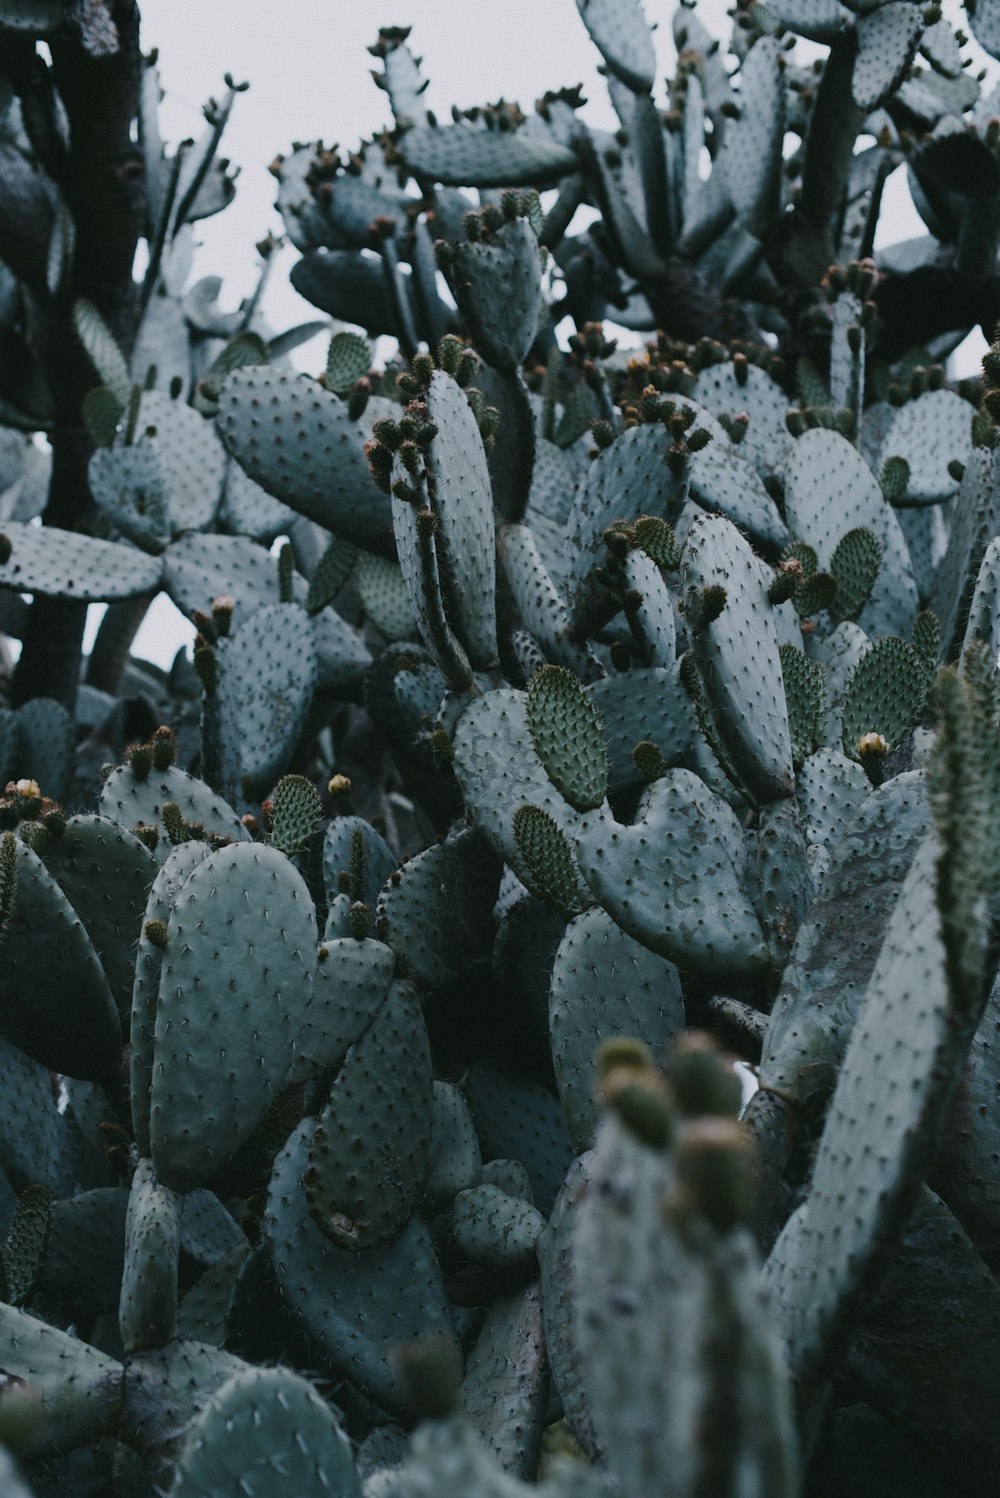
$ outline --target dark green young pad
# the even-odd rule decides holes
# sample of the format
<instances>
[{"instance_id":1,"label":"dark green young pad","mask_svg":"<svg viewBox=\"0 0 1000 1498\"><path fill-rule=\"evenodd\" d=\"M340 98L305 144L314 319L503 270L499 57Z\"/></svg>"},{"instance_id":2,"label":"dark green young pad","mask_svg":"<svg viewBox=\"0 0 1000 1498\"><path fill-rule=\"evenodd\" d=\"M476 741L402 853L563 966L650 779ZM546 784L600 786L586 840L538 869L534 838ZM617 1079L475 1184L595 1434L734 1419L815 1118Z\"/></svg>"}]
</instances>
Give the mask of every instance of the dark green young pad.
<instances>
[{"instance_id":1,"label":"dark green young pad","mask_svg":"<svg viewBox=\"0 0 1000 1498\"><path fill-rule=\"evenodd\" d=\"M556 788L578 812L595 810L604 802L607 789L607 763L603 726L592 697L588 695L577 677L561 666L543 666L530 680L526 696L527 719L535 748Z\"/></svg>"},{"instance_id":2,"label":"dark green young pad","mask_svg":"<svg viewBox=\"0 0 1000 1498\"><path fill-rule=\"evenodd\" d=\"M404 865L397 883L391 879L380 895L378 905L379 937L395 950L400 974L411 977L423 987L438 987L460 977L488 955L494 932L492 912L499 887L501 864L486 840L476 828L461 829L442 844L431 846Z\"/></svg>"}]
</instances>

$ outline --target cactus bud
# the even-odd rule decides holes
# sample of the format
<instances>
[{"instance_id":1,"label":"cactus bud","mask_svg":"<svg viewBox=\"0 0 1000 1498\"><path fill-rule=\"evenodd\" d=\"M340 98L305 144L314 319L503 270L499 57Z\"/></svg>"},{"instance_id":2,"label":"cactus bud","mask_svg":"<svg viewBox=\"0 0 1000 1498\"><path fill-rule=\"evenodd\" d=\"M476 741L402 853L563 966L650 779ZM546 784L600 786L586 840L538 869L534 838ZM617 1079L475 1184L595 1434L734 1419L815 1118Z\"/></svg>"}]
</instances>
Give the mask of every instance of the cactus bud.
<instances>
[{"instance_id":1,"label":"cactus bud","mask_svg":"<svg viewBox=\"0 0 1000 1498\"><path fill-rule=\"evenodd\" d=\"M173 765L176 752L176 735L172 729L165 725L161 725L155 731L150 743L154 767L162 773Z\"/></svg>"},{"instance_id":2,"label":"cactus bud","mask_svg":"<svg viewBox=\"0 0 1000 1498\"><path fill-rule=\"evenodd\" d=\"M747 1131L733 1119L700 1118L685 1127L679 1139L676 1156L678 1183L676 1196L667 1208L692 1210L707 1221L720 1233L729 1233L746 1220L752 1203L753 1181L753 1143Z\"/></svg>"},{"instance_id":3,"label":"cactus bud","mask_svg":"<svg viewBox=\"0 0 1000 1498\"><path fill-rule=\"evenodd\" d=\"M232 617L235 607L235 601L230 595L221 595L212 600L211 608L213 620L218 637L223 638L230 634Z\"/></svg>"},{"instance_id":4,"label":"cactus bud","mask_svg":"<svg viewBox=\"0 0 1000 1498\"><path fill-rule=\"evenodd\" d=\"M131 830L134 836L148 848L151 852L155 852L159 841L159 828L152 824L136 823Z\"/></svg>"},{"instance_id":5,"label":"cactus bud","mask_svg":"<svg viewBox=\"0 0 1000 1498\"><path fill-rule=\"evenodd\" d=\"M365 903L356 900L351 905L348 912L348 928L350 936L357 940L365 940L371 936L371 914L369 908Z\"/></svg>"},{"instance_id":6,"label":"cactus bud","mask_svg":"<svg viewBox=\"0 0 1000 1498\"><path fill-rule=\"evenodd\" d=\"M681 1112L690 1118L709 1114L735 1118L738 1114L742 1099L742 1089L739 1078L710 1037L700 1031L687 1031L677 1040L666 1066L667 1082Z\"/></svg>"},{"instance_id":7,"label":"cactus bud","mask_svg":"<svg viewBox=\"0 0 1000 1498\"><path fill-rule=\"evenodd\" d=\"M648 740L643 740L636 745L631 752L631 757L639 773L647 784L666 775L669 766L658 746Z\"/></svg>"},{"instance_id":8,"label":"cactus bud","mask_svg":"<svg viewBox=\"0 0 1000 1498\"><path fill-rule=\"evenodd\" d=\"M857 752L859 760L871 784L875 787L881 785L884 778L885 762L889 752L889 745L882 733L870 732L860 736L857 743Z\"/></svg>"},{"instance_id":9,"label":"cactus bud","mask_svg":"<svg viewBox=\"0 0 1000 1498\"><path fill-rule=\"evenodd\" d=\"M788 600L793 596L803 577L802 562L793 556L778 564L774 577L768 589L768 599L771 604L776 606Z\"/></svg>"},{"instance_id":10,"label":"cactus bud","mask_svg":"<svg viewBox=\"0 0 1000 1498\"><path fill-rule=\"evenodd\" d=\"M0 565L6 564L12 553L12 545L8 536L4 533L0 532Z\"/></svg>"},{"instance_id":11,"label":"cactus bud","mask_svg":"<svg viewBox=\"0 0 1000 1498\"><path fill-rule=\"evenodd\" d=\"M144 922L143 935L150 944L161 950L166 949L168 934L168 926L163 920L155 919Z\"/></svg>"},{"instance_id":12,"label":"cactus bud","mask_svg":"<svg viewBox=\"0 0 1000 1498\"><path fill-rule=\"evenodd\" d=\"M153 758L150 746L146 744L133 744L126 749L126 762L136 779L143 781L147 779L153 764Z\"/></svg>"},{"instance_id":13,"label":"cactus bud","mask_svg":"<svg viewBox=\"0 0 1000 1498\"><path fill-rule=\"evenodd\" d=\"M205 695L209 697L213 696L217 687L217 664L214 650L208 644L196 644L193 657L193 662Z\"/></svg>"},{"instance_id":14,"label":"cactus bud","mask_svg":"<svg viewBox=\"0 0 1000 1498\"><path fill-rule=\"evenodd\" d=\"M652 1065L646 1048L640 1042L622 1038L606 1042L598 1051L598 1085L605 1104L615 1111L624 1126L641 1142L657 1150L666 1149L673 1139L674 1121L662 1078Z\"/></svg>"}]
</instances>

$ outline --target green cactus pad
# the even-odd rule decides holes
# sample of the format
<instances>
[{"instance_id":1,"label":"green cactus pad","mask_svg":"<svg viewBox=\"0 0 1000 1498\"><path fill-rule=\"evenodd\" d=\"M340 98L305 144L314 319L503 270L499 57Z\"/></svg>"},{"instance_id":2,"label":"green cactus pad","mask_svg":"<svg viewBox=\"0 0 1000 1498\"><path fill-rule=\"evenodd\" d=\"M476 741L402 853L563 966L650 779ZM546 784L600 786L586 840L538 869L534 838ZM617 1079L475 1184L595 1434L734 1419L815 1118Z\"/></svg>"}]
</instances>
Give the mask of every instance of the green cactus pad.
<instances>
[{"instance_id":1,"label":"green cactus pad","mask_svg":"<svg viewBox=\"0 0 1000 1498\"><path fill-rule=\"evenodd\" d=\"M44 864L80 918L98 956L123 1020L127 1020L131 1007L135 961L132 945L140 930L148 892L157 871L157 862L143 843L112 820L101 816L81 815L69 819L62 834L51 841L43 852Z\"/></svg>"},{"instance_id":2,"label":"green cactus pad","mask_svg":"<svg viewBox=\"0 0 1000 1498\"><path fill-rule=\"evenodd\" d=\"M733 812L690 771L675 768L651 785L640 802L637 821L631 828L613 823L598 824L578 837L577 852L581 869L599 903L630 936L674 963L710 976L763 969L768 960L759 923L741 887L746 858L740 827Z\"/></svg>"},{"instance_id":3,"label":"green cactus pad","mask_svg":"<svg viewBox=\"0 0 1000 1498\"><path fill-rule=\"evenodd\" d=\"M32 1447L36 1453L48 1449L70 1449L101 1437L117 1418L122 1398L122 1364L94 1347L11 1306L0 1304L0 1371L35 1386L40 1392L41 1421L33 1436Z\"/></svg>"},{"instance_id":4,"label":"green cactus pad","mask_svg":"<svg viewBox=\"0 0 1000 1498\"><path fill-rule=\"evenodd\" d=\"M629 1492L657 1491L682 1482L693 1492L733 1481L763 1486L785 1498L798 1491L791 1401L776 1339L757 1294L759 1268L753 1244L745 1228L723 1233L709 1226L679 1190L672 1157L638 1141L613 1115L603 1122L591 1168L590 1187L580 1204L574 1256L579 1352L593 1420L614 1470ZM714 1346L727 1348L726 1358L715 1360L708 1352ZM690 1399L678 1403L671 1390L687 1388ZM634 1380L636 1366L651 1370L646 1379Z\"/></svg>"},{"instance_id":5,"label":"green cactus pad","mask_svg":"<svg viewBox=\"0 0 1000 1498\"><path fill-rule=\"evenodd\" d=\"M164 587L180 611L189 618L197 610L207 612L216 596L231 596L236 603L231 625L235 628L257 608L280 602L278 568L268 551L244 536L194 533L180 538L169 547L164 557ZM299 579L298 593L305 597L305 584Z\"/></svg>"},{"instance_id":6,"label":"green cactus pad","mask_svg":"<svg viewBox=\"0 0 1000 1498\"><path fill-rule=\"evenodd\" d=\"M207 843L194 840L170 848L168 840L162 839L168 845L168 853L153 879L145 907L135 959L135 972L131 1006L129 1071L132 1123L140 1155L149 1153L149 1107L152 1082L156 1010L164 949L146 934L146 925L151 922L166 925L175 901L188 876L212 851Z\"/></svg>"},{"instance_id":7,"label":"green cactus pad","mask_svg":"<svg viewBox=\"0 0 1000 1498\"><path fill-rule=\"evenodd\" d=\"M541 1296L537 1283L518 1293L499 1297L491 1306L468 1359L461 1391L461 1404L466 1416L504 1471L531 1482L537 1472L545 1422L549 1378L542 1318Z\"/></svg>"},{"instance_id":8,"label":"green cactus pad","mask_svg":"<svg viewBox=\"0 0 1000 1498\"><path fill-rule=\"evenodd\" d=\"M361 1485L348 1442L330 1406L317 1394L309 1382L288 1369L249 1369L232 1377L210 1396L184 1442L169 1498L315 1498L361 1498Z\"/></svg>"},{"instance_id":9,"label":"green cactus pad","mask_svg":"<svg viewBox=\"0 0 1000 1498\"><path fill-rule=\"evenodd\" d=\"M855 103L866 112L874 110L895 91L907 76L925 26L925 11L920 5L901 0L889 9L863 14L857 23L858 48L853 67L851 89Z\"/></svg>"},{"instance_id":10,"label":"green cactus pad","mask_svg":"<svg viewBox=\"0 0 1000 1498\"><path fill-rule=\"evenodd\" d=\"M532 677L526 695L527 720L535 748L557 790L578 811L595 810L603 803L607 788L607 761L602 723L592 698L584 690L578 678L561 666L545 666Z\"/></svg>"},{"instance_id":11,"label":"green cactus pad","mask_svg":"<svg viewBox=\"0 0 1000 1498\"><path fill-rule=\"evenodd\" d=\"M17 888L14 906L5 928L0 983L0 1028L7 1037L36 1060L63 1074L107 1082L115 1074L121 1047L121 1022L107 979L81 920L37 855L21 842L16 843Z\"/></svg>"},{"instance_id":12,"label":"green cactus pad","mask_svg":"<svg viewBox=\"0 0 1000 1498\"><path fill-rule=\"evenodd\" d=\"M820 570L828 568L838 541L849 531L863 525L872 531L882 544L882 564L873 592L858 621L868 634L908 633L917 611L917 593L908 552L898 519L883 496L875 476L845 436L822 428L806 432L791 448L785 470L786 520L793 535L806 538L816 551Z\"/></svg>"},{"instance_id":13,"label":"green cactus pad","mask_svg":"<svg viewBox=\"0 0 1000 1498\"><path fill-rule=\"evenodd\" d=\"M560 1098L575 1148L580 1152L592 1145L600 1114L597 1090L597 1050L603 1041L622 1035L633 1036L648 1045L656 1058L661 1059L685 1022L680 980L675 966L632 939L599 907L582 913L569 923L556 952L549 995L549 1030L553 1064Z\"/></svg>"},{"instance_id":14,"label":"green cactus pad","mask_svg":"<svg viewBox=\"0 0 1000 1498\"><path fill-rule=\"evenodd\" d=\"M775 802L761 809L758 822L756 867L751 869L748 887L777 970L785 965L801 922L815 896L815 885L810 867L804 828L795 801Z\"/></svg>"},{"instance_id":15,"label":"green cactus pad","mask_svg":"<svg viewBox=\"0 0 1000 1498\"><path fill-rule=\"evenodd\" d=\"M334 1080L327 1103L317 1119L304 1180L307 1201L314 1220L331 1240L341 1248L363 1250L381 1243L399 1231L420 1199L428 1159L432 1112L432 1070L429 1044L415 989L407 983L394 983L373 1021L347 1053Z\"/></svg>"},{"instance_id":16,"label":"green cactus pad","mask_svg":"<svg viewBox=\"0 0 1000 1498\"><path fill-rule=\"evenodd\" d=\"M234 459L228 458L222 499L217 519L229 534L247 536L257 542L270 545L277 536L287 533L296 520L295 512L275 499L248 475Z\"/></svg>"},{"instance_id":17,"label":"green cactus pad","mask_svg":"<svg viewBox=\"0 0 1000 1498\"><path fill-rule=\"evenodd\" d=\"M426 397L429 419L437 429L427 452L432 507L439 523L438 546L445 551L447 580L446 595L454 626L473 666L488 669L496 660L495 577L495 550L492 494L486 456L478 425L463 391L450 376L438 369L432 375Z\"/></svg>"},{"instance_id":18,"label":"green cactus pad","mask_svg":"<svg viewBox=\"0 0 1000 1498\"><path fill-rule=\"evenodd\" d=\"M544 1216L549 1212L574 1154L559 1101L547 1088L501 1064L481 1059L471 1066L464 1088L485 1161L520 1161L530 1177L532 1199ZM497 1185L499 1181L491 1181L489 1164L484 1163L484 1180Z\"/></svg>"},{"instance_id":19,"label":"green cactus pad","mask_svg":"<svg viewBox=\"0 0 1000 1498\"><path fill-rule=\"evenodd\" d=\"M76 734L74 722L64 706L50 698L38 697L23 703L16 713L14 761L8 778L29 777L37 781L44 795L60 802L66 802L72 794Z\"/></svg>"},{"instance_id":20,"label":"green cactus pad","mask_svg":"<svg viewBox=\"0 0 1000 1498\"><path fill-rule=\"evenodd\" d=\"M56 1198L72 1193L77 1171L67 1118L55 1108L49 1069L0 1036L0 1170L19 1191L34 1181L43 1186Z\"/></svg>"},{"instance_id":21,"label":"green cactus pad","mask_svg":"<svg viewBox=\"0 0 1000 1498\"><path fill-rule=\"evenodd\" d=\"M696 426L712 434L712 440L690 457L690 485L692 498L705 510L725 515L751 538L768 547L780 547L788 541L788 531L774 503L753 465L733 445L723 429L708 412L696 406ZM681 402L690 407L692 402Z\"/></svg>"},{"instance_id":22,"label":"green cactus pad","mask_svg":"<svg viewBox=\"0 0 1000 1498\"><path fill-rule=\"evenodd\" d=\"M720 740L736 766L743 783L764 802L792 793L792 751L775 627L760 564L731 522L715 516L696 519L688 533L684 556L685 606L692 621L701 589L723 586L727 600L719 616L707 624L690 623L695 661Z\"/></svg>"},{"instance_id":23,"label":"green cactus pad","mask_svg":"<svg viewBox=\"0 0 1000 1498\"><path fill-rule=\"evenodd\" d=\"M304 375L258 366L234 371L220 390L218 424L223 441L250 477L270 493L300 513L370 551L391 556L391 528L389 502L372 481L364 451L366 432L360 423L351 420L344 402Z\"/></svg>"},{"instance_id":24,"label":"green cactus pad","mask_svg":"<svg viewBox=\"0 0 1000 1498\"><path fill-rule=\"evenodd\" d=\"M163 565L159 557L149 556L127 545L98 539L49 526L40 528L23 523L4 520L2 533L11 543L10 555L0 566L0 587L61 599L91 602L131 598L158 591L163 578Z\"/></svg>"},{"instance_id":25,"label":"green cactus pad","mask_svg":"<svg viewBox=\"0 0 1000 1498\"><path fill-rule=\"evenodd\" d=\"M542 266L538 238L525 217L506 222L487 240L453 244L445 264L451 286L476 348L492 367L510 375L517 371L530 350L538 329Z\"/></svg>"},{"instance_id":26,"label":"green cactus pad","mask_svg":"<svg viewBox=\"0 0 1000 1498\"><path fill-rule=\"evenodd\" d=\"M229 798L255 800L267 794L280 774L287 769L306 720L317 679L316 646L310 617L297 605L275 604L260 608L244 620L234 635L217 642L218 682L214 708L218 715L219 752L224 785Z\"/></svg>"},{"instance_id":27,"label":"green cactus pad","mask_svg":"<svg viewBox=\"0 0 1000 1498\"><path fill-rule=\"evenodd\" d=\"M126 1217L124 1266L119 1307L119 1328L126 1355L162 1346L174 1336L177 1308L177 1282L180 1236L179 1232L180 1198L156 1180L151 1160L140 1159L133 1178Z\"/></svg>"},{"instance_id":28,"label":"green cactus pad","mask_svg":"<svg viewBox=\"0 0 1000 1498\"><path fill-rule=\"evenodd\" d=\"M210 836L230 838L235 841L249 841L249 834L231 807L200 780L173 766L161 771L153 768L145 778L141 778L127 764L112 772L104 784L98 806L99 814L129 830L140 824L162 826L161 815L163 806L172 803L178 806L184 821L191 823L201 823ZM172 851L169 838L161 836L153 853L154 859L162 865Z\"/></svg>"},{"instance_id":29,"label":"green cactus pad","mask_svg":"<svg viewBox=\"0 0 1000 1498\"><path fill-rule=\"evenodd\" d=\"M303 1324L326 1362L387 1411L400 1411L406 1403L406 1393L395 1350L437 1334L454 1346L450 1309L429 1234L416 1216L390 1242L359 1252L337 1248L318 1228L309 1213L302 1187L315 1120L307 1118L300 1123L275 1161L264 1220L264 1233L285 1301Z\"/></svg>"},{"instance_id":30,"label":"green cactus pad","mask_svg":"<svg viewBox=\"0 0 1000 1498\"><path fill-rule=\"evenodd\" d=\"M502 526L497 535L498 555L524 626L546 654L585 680L592 679L600 670L587 647L575 643L569 637L570 622L567 606L541 553L537 531L548 523L544 517L534 517L531 526L521 524Z\"/></svg>"},{"instance_id":31,"label":"green cactus pad","mask_svg":"<svg viewBox=\"0 0 1000 1498\"><path fill-rule=\"evenodd\" d=\"M815 1377L839 1351L842 1340L852 1332L880 1253L902 1231L913 1187L931 1147L971 1035L966 1018L951 995L941 919L934 901L935 871L942 852L936 838L928 837L920 846L893 911L842 1066L815 1163L808 1202L790 1218L765 1267L764 1282L771 1295L786 1344L791 1372L799 1377Z\"/></svg>"},{"instance_id":32,"label":"green cactus pad","mask_svg":"<svg viewBox=\"0 0 1000 1498\"><path fill-rule=\"evenodd\" d=\"M656 63L652 36L639 0L577 0L577 8L590 36L611 72L637 94L649 93L652 89L656 71Z\"/></svg>"},{"instance_id":33,"label":"green cactus pad","mask_svg":"<svg viewBox=\"0 0 1000 1498\"><path fill-rule=\"evenodd\" d=\"M156 1451L161 1460L170 1461L179 1454L184 1434L193 1423L211 1397L230 1377L249 1370L246 1362L220 1348L194 1340L175 1339L162 1348L147 1350L128 1359L125 1379L121 1429L124 1438L137 1449Z\"/></svg>"},{"instance_id":34,"label":"green cactus pad","mask_svg":"<svg viewBox=\"0 0 1000 1498\"><path fill-rule=\"evenodd\" d=\"M538 1253L545 1338L554 1387L560 1398L565 1419L575 1439L592 1462L600 1455L601 1447L594 1430L580 1357L574 1276L574 1244L581 1200L585 1194L593 1155L592 1150L572 1161L538 1245Z\"/></svg>"},{"instance_id":35,"label":"green cactus pad","mask_svg":"<svg viewBox=\"0 0 1000 1498\"><path fill-rule=\"evenodd\" d=\"M182 401L171 399L163 390L144 391L140 404L137 428L140 433L154 433L149 439L157 455L164 488L168 516L173 534L207 530L214 520L221 499L227 463L226 453L212 422L207 420Z\"/></svg>"},{"instance_id":36,"label":"green cactus pad","mask_svg":"<svg viewBox=\"0 0 1000 1498\"><path fill-rule=\"evenodd\" d=\"M399 567L387 559L364 552L358 557L355 575L359 596L368 618L388 641L412 638L415 626L413 615Z\"/></svg>"},{"instance_id":37,"label":"green cactus pad","mask_svg":"<svg viewBox=\"0 0 1000 1498\"><path fill-rule=\"evenodd\" d=\"M162 551L172 538L166 481L159 449L150 441L144 440L130 446L97 448L91 459L88 470L88 484L96 504L117 532L143 550L156 554Z\"/></svg>"},{"instance_id":38,"label":"green cactus pad","mask_svg":"<svg viewBox=\"0 0 1000 1498\"><path fill-rule=\"evenodd\" d=\"M383 943L370 939L358 940L348 936L325 941L320 945L312 990L297 1039L297 1057L290 1080L296 1080L339 1064L349 1047L357 1042L383 1005L393 979L396 961L394 952Z\"/></svg>"},{"instance_id":39,"label":"green cactus pad","mask_svg":"<svg viewBox=\"0 0 1000 1498\"><path fill-rule=\"evenodd\" d=\"M349 892L353 900L358 900L373 908L388 877L398 866L398 859L381 835L365 819L355 816L335 817L327 826L323 843L323 879L328 900L332 900L341 890L340 875L347 875L353 882L356 872L360 873L360 880L356 885L352 882Z\"/></svg>"},{"instance_id":40,"label":"green cactus pad","mask_svg":"<svg viewBox=\"0 0 1000 1498\"><path fill-rule=\"evenodd\" d=\"M447 185L488 187L530 185L543 186L578 168L577 156L539 118L528 122L515 131L494 131L464 123L447 126L414 126L401 141L405 163L414 175Z\"/></svg>"},{"instance_id":41,"label":"green cactus pad","mask_svg":"<svg viewBox=\"0 0 1000 1498\"><path fill-rule=\"evenodd\" d=\"M883 440L880 456L880 465L894 458L902 458L910 468L905 502L918 505L936 504L959 493L960 481L948 470L956 461L966 468L973 456L972 428L973 406L950 390L927 391L899 408ZM897 3L895 10L915 10L919 13L919 7Z\"/></svg>"},{"instance_id":42,"label":"green cactus pad","mask_svg":"<svg viewBox=\"0 0 1000 1498\"><path fill-rule=\"evenodd\" d=\"M779 43L773 37L763 36L756 40L743 60L740 73L739 114L726 131L719 163L740 223L755 237L762 239L780 208L786 91Z\"/></svg>"},{"instance_id":43,"label":"green cactus pad","mask_svg":"<svg viewBox=\"0 0 1000 1498\"><path fill-rule=\"evenodd\" d=\"M424 1198L433 1210L447 1210L457 1193L478 1185L482 1174L481 1152L468 1106L458 1087L449 1082L434 1080L431 1121L431 1132L426 1174L424 1180Z\"/></svg>"},{"instance_id":44,"label":"green cactus pad","mask_svg":"<svg viewBox=\"0 0 1000 1498\"><path fill-rule=\"evenodd\" d=\"M951 659L965 632L968 612L982 560L988 544L1000 530L1000 487L994 477L995 454L992 450L975 447L963 475L949 532L947 550L937 570L929 605L941 622L941 659Z\"/></svg>"},{"instance_id":45,"label":"green cactus pad","mask_svg":"<svg viewBox=\"0 0 1000 1498\"><path fill-rule=\"evenodd\" d=\"M832 853L830 864L810 913L800 929L773 1008L760 1063L760 1085L795 1103L812 1105L822 1100L832 1085L885 933L886 925L916 851L931 822L921 774L912 772L895 777L857 804L858 789L844 776L843 821L830 834Z\"/></svg>"},{"instance_id":46,"label":"green cactus pad","mask_svg":"<svg viewBox=\"0 0 1000 1498\"><path fill-rule=\"evenodd\" d=\"M452 1206L451 1225L457 1247L471 1262L508 1273L522 1273L534 1270L537 1243L546 1220L529 1202L512 1197L494 1185L484 1183L459 1192Z\"/></svg>"},{"instance_id":47,"label":"green cactus pad","mask_svg":"<svg viewBox=\"0 0 1000 1498\"><path fill-rule=\"evenodd\" d=\"M460 719L453 740L455 773L472 818L522 881L530 881L532 877L518 846L513 827L514 814L524 803L538 806L552 817L561 831L573 838L579 818L552 784L535 749L528 724L525 694L502 688L475 699Z\"/></svg>"},{"instance_id":48,"label":"green cactus pad","mask_svg":"<svg viewBox=\"0 0 1000 1498\"><path fill-rule=\"evenodd\" d=\"M282 854L259 844L235 844L212 854L192 871L177 897L170 914L156 1013L150 1120L152 1160L158 1179L175 1189L186 1190L209 1179L251 1134L284 1084L296 1052L299 1031L307 1013L316 964L317 937L313 905L302 877Z\"/></svg>"},{"instance_id":49,"label":"green cactus pad","mask_svg":"<svg viewBox=\"0 0 1000 1498\"><path fill-rule=\"evenodd\" d=\"M594 600L595 583L590 574L605 556L604 533L615 521L633 521L646 513L666 518L674 503L682 498L686 487L663 461L667 440L662 426L636 426L625 432L591 464L578 490L566 526L565 548L571 564L565 587L574 627L581 624Z\"/></svg>"},{"instance_id":50,"label":"green cactus pad","mask_svg":"<svg viewBox=\"0 0 1000 1498\"><path fill-rule=\"evenodd\" d=\"M699 372L693 393L700 404L717 416L733 416L744 411L749 417L749 425L740 445L740 453L753 463L763 477L781 468L785 452L791 441L785 422L789 401L783 390L764 370L749 364L742 372L743 384L737 380L734 363L727 361L710 365Z\"/></svg>"},{"instance_id":51,"label":"green cactus pad","mask_svg":"<svg viewBox=\"0 0 1000 1498\"><path fill-rule=\"evenodd\" d=\"M45 1260L39 1287L45 1304L57 1304L65 1314L81 1321L107 1314L113 1318L117 1315L124 1263L125 1225L129 1191L119 1187L102 1187L54 1201Z\"/></svg>"},{"instance_id":52,"label":"green cactus pad","mask_svg":"<svg viewBox=\"0 0 1000 1498\"><path fill-rule=\"evenodd\" d=\"M808 842L833 850L861 805L871 792L870 782L859 765L836 750L823 747L804 760L796 775L796 796Z\"/></svg>"}]
</instances>

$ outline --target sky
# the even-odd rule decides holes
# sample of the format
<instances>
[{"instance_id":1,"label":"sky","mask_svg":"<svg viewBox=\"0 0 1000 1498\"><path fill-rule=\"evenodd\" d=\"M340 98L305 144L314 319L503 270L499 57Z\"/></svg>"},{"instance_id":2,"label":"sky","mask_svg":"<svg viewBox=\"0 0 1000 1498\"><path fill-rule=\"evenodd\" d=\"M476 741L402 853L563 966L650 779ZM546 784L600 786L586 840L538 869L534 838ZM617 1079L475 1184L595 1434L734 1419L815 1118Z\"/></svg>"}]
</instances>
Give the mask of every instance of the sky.
<instances>
[{"instance_id":1,"label":"sky","mask_svg":"<svg viewBox=\"0 0 1000 1498\"><path fill-rule=\"evenodd\" d=\"M270 230L280 234L281 222L273 207L276 185L266 166L295 142L321 140L348 148L392 121L387 96L373 83L369 70L378 63L366 53L381 25L411 25L410 46L424 60L428 106L446 120L453 102L464 108L504 96L528 108L544 90L582 82L589 102L583 115L599 128L618 126L596 66L601 60L578 16L575 0L384 0L281 0L140 0L143 50L158 49L163 100L159 128L168 143L201 133L203 102L223 93L225 73L251 85L237 100L222 149L240 169L235 201L221 214L198 225L199 249L193 273L223 276L222 306L234 308L255 285L258 263L253 245ZM165 666L192 631L165 597L158 599L136 643L136 652ZM276 332L320 315L291 288L287 275L298 254L290 247L278 256L270 277L265 309ZM890 180L886 206L886 243L924 232L906 193L903 172ZM670 24L676 0L645 0L646 18L655 25L660 82L675 66ZM724 0L701 0L697 13L721 39L730 33ZM325 340L317 338L295 357L300 368L320 370L325 356ZM946 0L946 13L957 12L957 0Z\"/></svg>"}]
</instances>

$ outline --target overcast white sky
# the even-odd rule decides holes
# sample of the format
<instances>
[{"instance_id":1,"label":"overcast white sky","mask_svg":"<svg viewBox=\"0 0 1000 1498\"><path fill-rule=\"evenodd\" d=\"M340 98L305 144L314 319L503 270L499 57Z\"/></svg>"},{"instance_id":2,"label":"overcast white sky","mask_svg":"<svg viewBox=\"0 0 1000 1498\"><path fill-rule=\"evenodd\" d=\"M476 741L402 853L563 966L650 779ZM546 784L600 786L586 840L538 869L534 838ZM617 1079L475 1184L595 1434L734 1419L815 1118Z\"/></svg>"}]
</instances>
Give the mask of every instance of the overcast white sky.
<instances>
[{"instance_id":1,"label":"overcast white sky","mask_svg":"<svg viewBox=\"0 0 1000 1498\"><path fill-rule=\"evenodd\" d=\"M546 89L582 82L589 101L585 116L600 127L617 125L596 67L600 59L579 18L574 0L351 0L176 0L140 0L144 51L157 47L164 95L160 132L171 143L202 130L201 103L222 91L225 72L252 85L238 100L225 138L225 152L241 169L235 201L224 213L197 226L202 246L195 273L224 276L223 306L235 306L256 282L257 259L253 246L269 229L280 233L281 223L273 208L276 184L266 165L295 141L322 140L350 148L392 119L387 97L372 81L369 70L377 62L366 53L381 25L411 25L410 45L424 61L428 105L446 119L453 103L465 107L506 96L528 107ZM136 644L136 652L165 665L190 631L165 597L156 604ZM265 310L276 331L319 315L290 288L287 272L298 255L290 248L278 259L271 276ZM908 200L902 172L895 173L888 197L889 241L924 232ZM656 25L660 82L675 64L670 21L677 0L646 0L646 17ZM700 0L699 15L720 39L730 34L725 0ZM320 369L326 349L318 339L296 358L301 367ZM946 13L959 15L957 0L945 0Z\"/></svg>"}]
</instances>

